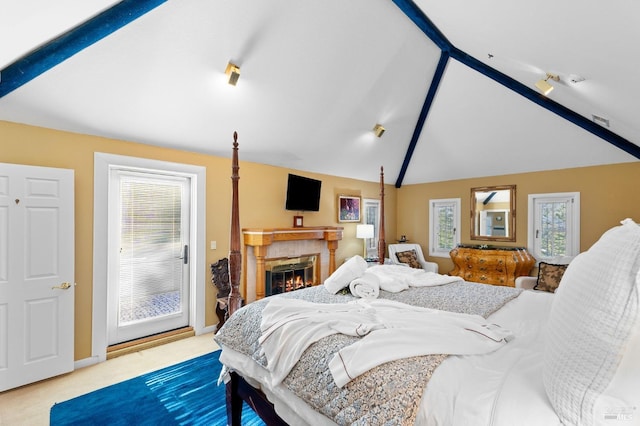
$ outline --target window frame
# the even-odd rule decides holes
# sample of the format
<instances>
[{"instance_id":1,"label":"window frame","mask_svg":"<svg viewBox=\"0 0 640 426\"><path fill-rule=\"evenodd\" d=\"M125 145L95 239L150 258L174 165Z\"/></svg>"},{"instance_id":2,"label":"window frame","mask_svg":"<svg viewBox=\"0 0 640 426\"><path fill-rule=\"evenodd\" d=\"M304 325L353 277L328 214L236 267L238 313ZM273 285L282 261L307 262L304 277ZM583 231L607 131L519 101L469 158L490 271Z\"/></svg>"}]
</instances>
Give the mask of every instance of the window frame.
<instances>
[{"instance_id":1,"label":"window frame","mask_svg":"<svg viewBox=\"0 0 640 426\"><path fill-rule=\"evenodd\" d=\"M563 192L559 193L528 194L528 250L536 259L538 265L541 261L550 263L559 262L558 258L563 258L565 264L567 259L571 259L580 253L580 192ZM567 212L567 229L566 233L567 249L567 253L563 256L543 256L539 249L539 245L536 241L536 232L539 221L537 214L539 210L538 206L542 203L547 202L561 202L565 200L568 205Z\"/></svg>"},{"instance_id":2,"label":"window frame","mask_svg":"<svg viewBox=\"0 0 640 426\"><path fill-rule=\"evenodd\" d=\"M429 256L436 257L449 258L451 250L460 244L461 210L461 198L448 198L446 199L429 199ZM436 209L444 206L453 206L454 212L453 222L454 238L454 246L446 250L437 248L436 239L437 231L436 229L435 214Z\"/></svg>"}]
</instances>

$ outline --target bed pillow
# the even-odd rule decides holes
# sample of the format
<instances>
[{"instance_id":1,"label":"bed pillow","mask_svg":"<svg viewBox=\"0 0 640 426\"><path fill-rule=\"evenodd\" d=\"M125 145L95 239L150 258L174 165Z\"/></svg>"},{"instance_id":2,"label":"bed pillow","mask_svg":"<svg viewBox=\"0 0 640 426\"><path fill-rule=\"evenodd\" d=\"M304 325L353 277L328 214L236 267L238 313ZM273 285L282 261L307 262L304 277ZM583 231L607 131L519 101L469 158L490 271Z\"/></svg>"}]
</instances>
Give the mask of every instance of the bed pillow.
<instances>
[{"instance_id":1,"label":"bed pillow","mask_svg":"<svg viewBox=\"0 0 640 426\"><path fill-rule=\"evenodd\" d=\"M576 257L569 265L555 294L546 330L546 341L543 357L543 382L550 401L563 423L567 425L593 425L606 423L608 419L624 418L636 421L640 415L640 365L640 304L639 297L640 275L640 226L627 218L621 225L608 231L587 251Z\"/></svg>"},{"instance_id":2,"label":"bed pillow","mask_svg":"<svg viewBox=\"0 0 640 426\"><path fill-rule=\"evenodd\" d=\"M539 265L538 276L536 284L533 289L550 292L555 292L558 287L568 265L553 264L544 262L540 262Z\"/></svg>"},{"instance_id":3,"label":"bed pillow","mask_svg":"<svg viewBox=\"0 0 640 426\"><path fill-rule=\"evenodd\" d=\"M422 265L418 262L417 255L415 249L404 251L395 253L399 262L402 263L408 264L411 268L422 269Z\"/></svg>"}]
</instances>

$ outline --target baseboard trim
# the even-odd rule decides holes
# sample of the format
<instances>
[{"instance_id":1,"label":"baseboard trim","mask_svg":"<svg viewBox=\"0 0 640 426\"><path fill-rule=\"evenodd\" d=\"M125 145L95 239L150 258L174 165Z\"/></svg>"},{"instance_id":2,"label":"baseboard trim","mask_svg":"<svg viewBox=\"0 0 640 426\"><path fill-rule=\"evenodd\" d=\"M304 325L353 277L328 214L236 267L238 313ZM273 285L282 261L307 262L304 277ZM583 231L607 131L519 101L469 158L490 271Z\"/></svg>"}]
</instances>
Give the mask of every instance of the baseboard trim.
<instances>
[{"instance_id":1,"label":"baseboard trim","mask_svg":"<svg viewBox=\"0 0 640 426\"><path fill-rule=\"evenodd\" d=\"M208 326L204 327L199 330L197 330L195 334L198 335L200 335L210 333L216 333L218 329L217 324L216 325Z\"/></svg>"},{"instance_id":2,"label":"baseboard trim","mask_svg":"<svg viewBox=\"0 0 640 426\"><path fill-rule=\"evenodd\" d=\"M110 346L107 349L106 359L108 360L123 355L135 352L186 338L196 336L193 327L185 327L182 328L163 333Z\"/></svg>"},{"instance_id":3,"label":"baseboard trim","mask_svg":"<svg viewBox=\"0 0 640 426\"><path fill-rule=\"evenodd\" d=\"M93 356L87 358L75 361L74 362L74 370L75 370L93 365L97 364L101 362L98 356Z\"/></svg>"}]
</instances>

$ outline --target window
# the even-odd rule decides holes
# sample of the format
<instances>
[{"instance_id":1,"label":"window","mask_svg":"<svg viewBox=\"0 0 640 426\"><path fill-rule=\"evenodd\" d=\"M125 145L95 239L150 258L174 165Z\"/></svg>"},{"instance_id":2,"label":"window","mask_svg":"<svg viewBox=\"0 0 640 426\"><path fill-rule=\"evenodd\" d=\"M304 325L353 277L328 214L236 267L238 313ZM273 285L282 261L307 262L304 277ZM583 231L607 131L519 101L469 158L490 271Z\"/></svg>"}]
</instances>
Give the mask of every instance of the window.
<instances>
[{"instance_id":1,"label":"window","mask_svg":"<svg viewBox=\"0 0 640 426\"><path fill-rule=\"evenodd\" d=\"M380 200L376 199L365 199L363 201L363 224L372 224L374 227L374 238L369 238L365 239L366 251L366 258L377 258L378 256L377 249L379 237L380 209Z\"/></svg>"},{"instance_id":2,"label":"window","mask_svg":"<svg viewBox=\"0 0 640 426\"><path fill-rule=\"evenodd\" d=\"M530 194L528 198L528 242L529 250L538 261L559 262L561 258L571 258L577 255L580 249L580 194L577 192L567 193Z\"/></svg>"},{"instance_id":3,"label":"window","mask_svg":"<svg viewBox=\"0 0 640 426\"><path fill-rule=\"evenodd\" d=\"M429 255L437 257L449 257L449 252L460 243L459 231L460 227L460 209L461 203L459 198L455 199L438 199L430 200L429 217L430 215L430 234Z\"/></svg>"}]
</instances>

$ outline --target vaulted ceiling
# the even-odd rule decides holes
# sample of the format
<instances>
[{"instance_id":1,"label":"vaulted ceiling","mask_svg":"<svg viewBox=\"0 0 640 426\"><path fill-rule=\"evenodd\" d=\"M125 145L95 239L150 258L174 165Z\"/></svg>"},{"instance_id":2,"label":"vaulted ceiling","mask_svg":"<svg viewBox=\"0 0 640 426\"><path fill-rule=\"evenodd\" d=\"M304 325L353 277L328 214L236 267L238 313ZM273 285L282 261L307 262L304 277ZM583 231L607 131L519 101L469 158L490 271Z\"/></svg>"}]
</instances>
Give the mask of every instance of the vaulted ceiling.
<instances>
[{"instance_id":1,"label":"vaulted ceiling","mask_svg":"<svg viewBox=\"0 0 640 426\"><path fill-rule=\"evenodd\" d=\"M505 0L474 2L455 0L326 0L320 1L274 0L267 2L252 0L60 0L0 0L0 120L229 157L233 132L238 130L241 160L372 181L377 180L379 167L384 165L388 181L397 185L634 161L640 158L640 122L636 113L640 99L640 79L635 78L640 62L640 3L629 0L614 3L578 0L524 5ZM534 84L549 73L560 76L549 96L541 95ZM229 60L241 67L238 85L229 86L224 72ZM387 129L380 139L371 130L377 122Z\"/></svg>"}]
</instances>

